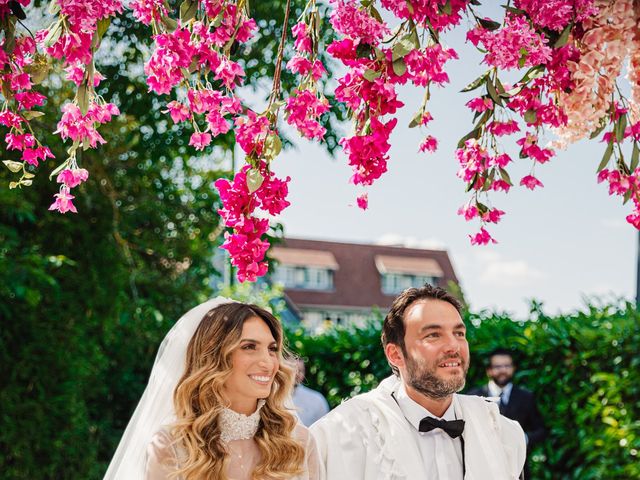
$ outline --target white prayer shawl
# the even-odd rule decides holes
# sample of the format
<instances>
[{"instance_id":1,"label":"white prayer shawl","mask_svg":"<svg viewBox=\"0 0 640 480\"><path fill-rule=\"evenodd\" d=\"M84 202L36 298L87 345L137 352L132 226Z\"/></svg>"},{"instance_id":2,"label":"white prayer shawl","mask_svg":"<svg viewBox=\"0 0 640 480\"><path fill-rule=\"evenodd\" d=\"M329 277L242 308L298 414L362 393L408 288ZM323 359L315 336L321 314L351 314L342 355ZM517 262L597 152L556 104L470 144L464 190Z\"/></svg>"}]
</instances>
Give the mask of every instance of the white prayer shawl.
<instances>
[{"instance_id":1,"label":"white prayer shawl","mask_svg":"<svg viewBox=\"0 0 640 480\"><path fill-rule=\"evenodd\" d=\"M391 395L397 387L398 379L394 376L386 379L373 391L357 396L345 402L314 424L310 429L317 441L320 458L322 480L417 480L425 477L425 469L412 427ZM497 405L475 396L453 395L453 402L456 418L466 420L463 434L466 471L465 480L511 480L518 479L524 465L526 455L525 436L519 424L500 415Z\"/></svg>"}]
</instances>

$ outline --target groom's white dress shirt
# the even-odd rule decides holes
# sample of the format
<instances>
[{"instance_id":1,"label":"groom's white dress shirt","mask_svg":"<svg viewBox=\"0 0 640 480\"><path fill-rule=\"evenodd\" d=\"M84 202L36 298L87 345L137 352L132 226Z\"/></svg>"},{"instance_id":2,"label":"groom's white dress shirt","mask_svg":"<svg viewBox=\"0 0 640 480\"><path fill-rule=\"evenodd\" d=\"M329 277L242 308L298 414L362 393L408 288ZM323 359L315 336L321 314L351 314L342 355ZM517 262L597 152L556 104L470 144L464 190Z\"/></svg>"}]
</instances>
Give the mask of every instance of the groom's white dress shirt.
<instances>
[{"instance_id":1,"label":"groom's white dress shirt","mask_svg":"<svg viewBox=\"0 0 640 480\"><path fill-rule=\"evenodd\" d=\"M425 471L423 480L461 480L463 476L463 469L462 446L460 437L454 439L441 429L437 428L427 432L419 432L419 424L424 417L428 416L444 420L456 420L452 403L441 418L436 416L420 405L408 396L403 384L399 382L397 390L394 395L403 414L411 426L412 437L420 451Z\"/></svg>"}]
</instances>

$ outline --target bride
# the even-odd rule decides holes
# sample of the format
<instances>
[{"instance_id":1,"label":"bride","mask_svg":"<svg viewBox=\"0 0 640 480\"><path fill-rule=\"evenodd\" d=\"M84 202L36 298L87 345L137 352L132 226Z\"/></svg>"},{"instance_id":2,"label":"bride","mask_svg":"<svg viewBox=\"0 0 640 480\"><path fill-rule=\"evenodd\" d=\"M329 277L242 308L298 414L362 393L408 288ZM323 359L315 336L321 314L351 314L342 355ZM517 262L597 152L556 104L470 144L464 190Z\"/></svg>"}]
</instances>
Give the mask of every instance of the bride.
<instances>
[{"instance_id":1,"label":"bride","mask_svg":"<svg viewBox=\"0 0 640 480\"><path fill-rule=\"evenodd\" d=\"M316 480L319 476L319 461L315 443L308 431L285 406L294 383L294 374L283 358L283 334L281 325L273 315L257 306L234 302L218 297L194 308L179 320L162 342L145 392L126 430L105 476L105 480L170 480L224 480L277 479Z\"/></svg>"}]
</instances>

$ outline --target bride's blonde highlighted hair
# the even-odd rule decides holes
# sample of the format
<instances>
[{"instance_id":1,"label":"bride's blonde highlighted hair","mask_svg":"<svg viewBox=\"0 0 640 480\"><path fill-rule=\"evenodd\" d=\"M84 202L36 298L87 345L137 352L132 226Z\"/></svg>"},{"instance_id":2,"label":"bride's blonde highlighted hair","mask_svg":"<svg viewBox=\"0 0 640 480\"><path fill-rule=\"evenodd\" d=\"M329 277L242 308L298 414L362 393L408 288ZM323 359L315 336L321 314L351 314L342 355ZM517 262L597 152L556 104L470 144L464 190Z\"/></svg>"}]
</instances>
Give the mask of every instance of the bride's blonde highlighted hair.
<instances>
[{"instance_id":1,"label":"bride's blonde highlighted hair","mask_svg":"<svg viewBox=\"0 0 640 480\"><path fill-rule=\"evenodd\" d=\"M186 480L227 480L226 472L229 459L225 446L220 440L221 432L218 423L220 413L227 405L222 392L224 384L232 372L231 353L239 346L244 322L253 317L258 317L266 323L278 346L279 368L275 376L270 394L260 412L261 421L257 432L254 437L262 458L253 471L253 479L285 479L302 472L305 453L303 446L293 438L292 434L297 420L284 406L285 399L289 397L294 383L294 373L283 357L283 332L280 322L271 314L258 306L239 303L227 303L215 307L204 316L188 345L185 372L174 391L174 403L177 419L172 430L172 435L178 448L184 451L180 459L180 469L175 472Z\"/></svg>"}]
</instances>

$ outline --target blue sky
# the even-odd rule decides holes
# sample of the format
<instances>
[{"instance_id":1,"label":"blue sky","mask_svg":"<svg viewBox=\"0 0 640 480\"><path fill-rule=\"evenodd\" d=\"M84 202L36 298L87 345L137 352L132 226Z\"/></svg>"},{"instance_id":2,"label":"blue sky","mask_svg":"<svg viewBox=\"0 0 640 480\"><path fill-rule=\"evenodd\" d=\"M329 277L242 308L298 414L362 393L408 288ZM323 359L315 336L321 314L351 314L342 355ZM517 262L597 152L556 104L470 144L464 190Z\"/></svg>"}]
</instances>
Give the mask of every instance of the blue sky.
<instances>
[{"instance_id":1,"label":"blue sky","mask_svg":"<svg viewBox=\"0 0 640 480\"><path fill-rule=\"evenodd\" d=\"M407 245L444 248L448 251L467 298L474 310L487 308L508 311L523 318L528 310L528 299L542 300L548 313L566 312L581 308L585 296L596 296L605 299L622 296L631 300L635 294L635 271L637 248L637 232L623 220L632 208L609 196L605 185L597 185L595 171L604 151L601 144L593 141L576 144L561 152L547 164L536 168L536 175L546 186L533 192L520 187L492 196L493 205L507 212L501 223L489 229L499 244L485 247L472 247L467 236L479 227L456 215L457 208L467 200L464 185L456 176L455 146L459 138L471 129L472 116L464 105L471 95L457 93L483 71L478 53L464 42L463 28L445 36L445 43L458 51L460 59L449 64L450 84L447 88L433 90L429 108L435 118L428 131L439 139L437 154L418 154L418 145L427 132L406 127L419 105L424 91L410 87L400 89L400 96L405 105L393 136L387 174L369 189L369 209L364 212L353 205L361 190L348 183L351 171L342 152L333 160L317 145L303 140L276 160L272 168L281 176L290 175L290 206L280 217L287 236L341 241L403 243ZM518 160L509 169L514 182L530 172L529 160ZM517 151L507 144L508 151L517 159ZM344 131L348 135L351 127L345 124Z\"/></svg>"}]
</instances>

